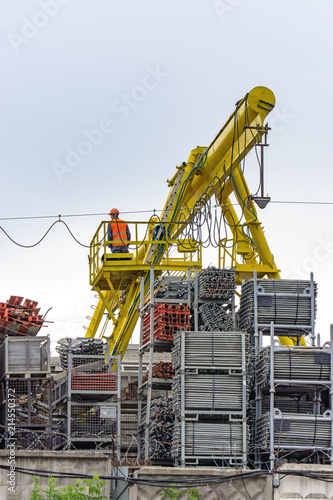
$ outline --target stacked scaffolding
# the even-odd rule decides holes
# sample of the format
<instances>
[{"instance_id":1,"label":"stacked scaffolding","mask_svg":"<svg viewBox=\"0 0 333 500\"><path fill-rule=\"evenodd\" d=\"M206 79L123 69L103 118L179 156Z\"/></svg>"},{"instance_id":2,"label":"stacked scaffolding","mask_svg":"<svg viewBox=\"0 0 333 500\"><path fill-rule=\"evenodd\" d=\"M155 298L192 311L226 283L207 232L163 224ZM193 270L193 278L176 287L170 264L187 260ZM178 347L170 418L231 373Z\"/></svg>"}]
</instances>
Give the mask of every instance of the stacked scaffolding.
<instances>
[{"instance_id":1,"label":"stacked scaffolding","mask_svg":"<svg viewBox=\"0 0 333 500\"><path fill-rule=\"evenodd\" d=\"M310 280L257 280L255 275L253 280L243 284L239 315L241 327L245 329L252 335L254 348L249 366L248 380L255 398L249 402L248 419L250 430L250 451L256 467L272 469L280 464L280 460L327 463L332 462L332 431L333 425L330 393L332 386L332 348L315 347L315 323L317 287L311 274ZM295 345L282 346L275 337L289 337ZM312 347L300 346L302 336L311 338ZM263 346L263 336L270 334L270 346Z\"/></svg>"},{"instance_id":2,"label":"stacked scaffolding","mask_svg":"<svg viewBox=\"0 0 333 500\"><path fill-rule=\"evenodd\" d=\"M168 397L172 387L173 370L170 363L161 362L154 365L154 352L171 352L174 335L180 330L190 330L191 283L190 270L185 277L162 277L155 283L154 276L154 269L150 270L150 293L149 302L145 304L144 295L144 285L141 281L141 328L139 358L139 374L138 389L139 395L138 418L138 456L154 463L165 463L171 461L171 447L173 424L172 400ZM149 353L149 361L147 373L143 374L143 353ZM165 398L155 398L156 391L164 391Z\"/></svg>"},{"instance_id":3,"label":"stacked scaffolding","mask_svg":"<svg viewBox=\"0 0 333 500\"><path fill-rule=\"evenodd\" d=\"M52 431L53 427L51 389L50 356L50 344L49 337L6 337L0 348L0 363L1 397L0 416L3 433L2 445L5 449L14 442L16 449L53 449L53 438Z\"/></svg>"},{"instance_id":4,"label":"stacked scaffolding","mask_svg":"<svg viewBox=\"0 0 333 500\"><path fill-rule=\"evenodd\" d=\"M143 442L141 448L141 453L140 458L150 461L171 461L172 457L171 455L172 439L174 424L174 415L172 405L172 400L168 398L157 397L151 401L149 416L149 439L145 441L143 429L144 429L146 418L147 406L142 413L142 419L139 423L139 432L140 438ZM145 458L146 452L148 450L148 458Z\"/></svg>"},{"instance_id":5,"label":"stacked scaffolding","mask_svg":"<svg viewBox=\"0 0 333 500\"><path fill-rule=\"evenodd\" d=\"M332 463L333 459L333 415L330 394L332 386L332 348L316 347L288 347L276 346L274 340L274 328L272 324L271 346L263 347L259 352L256 364L257 400L256 418L253 418L253 406L251 421L251 444L252 452L260 456L261 466L269 459L270 469L278 465L280 460L328 463Z\"/></svg>"},{"instance_id":6,"label":"stacked scaffolding","mask_svg":"<svg viewBox=\"0 0 333 500\"><path fill-rule=\"evenodd\" d=\"M65 338L58 341L58 346L56 346L56 350L59 354L61 366L63 370L68 370L68 352L70 348L73 355L77 355L77 358L75 358L75 366L78 366L84 364L88 358L81 358L80 355L104 355L105 351L105 344L102 339L88 338L83 338L71 339Z\"/></svg>"},{"instance_id":7,"label":"stacked scaffolding","mask_svg":"<svg viewBox=\"0 0 333 500\"><path fill-rule=\"evenodd\" d=\"M62 432L66 434L67 440L66 447L70 449L100 449L120 458L121 413L120 404L121 387L120 380L120 356L109 356L105 343L97 342L86 342L86 339L66 339L59 342L63 362L67 370L54 389L54 406L60 415L62 409L65 414L66 420L63 424ZM89 352L101 352L103 346L102 354L85 354Z\"/></svg>"},{"instance_id":8,"label":"stacked scaffolding","mask_svg":"<svg viewBox=\"0 0 333 500\"><path fill-rule=\"evenodd\" d=\"M173 340L174 333L181 328L186 330L190 330L190 312L189 307L183 304L169 304L165 302L161 303L160 302L156 304L154 312L154 339L166 340L168 341ZM151 319L150 320L151 313L149 309L143 318L143 345L148 344L150 340L150 325Z\"/></svg>"},{"instance_id":9,"label":"stacked scaffolding","mask_svg":"<svg viewBox=\"0 0 333 500\"><path fill-rule=\"evenodd\" d=\"M209 267L196 276L193 283L192 293L193 305L193 330L212 331L233 331L235 328L235 306L234 302L235 284L235 271L232 269L220 269L213 267Z\"/></svg>"},{"instance_id":10,"label":"stacked scaffolding","mask_svg":"<svg viewBox=\"0 0 333 500\"><path fill-rule=\"evenodd\" d=\"M220 269L211 266L201 272L198 277L198 299L219 299L228 300L233 298L235 289L235 273L233 269Z\"/></svg>"},{"instance_id":11,"label":"stacked scaffolding","mask_svg":"<svg viewBox=\"0 0 333 500\"><path fill-rule=\"evenodd\" d=\"M270 335L270 323L273 322L276 334L280 336L295 336L299 338L303 335L311 334L314 339L314 329L316 310L317 285L313 280L313 276L308 280L285 280L257 279L256 276L242 285L242 290L239 313L239 323L240 329L253 333L260 331L262 335Z\"/></svg>"},{"instance_id":12,"label":"stacked scaffolding","mask_svg":"<svg viewBox=\"0 0 333 500\"><path fill-rule=\"evenodd\" d=\"M175 336L172 358L175 375L173 382L173 407L175 414L172 454L176 465L197 465L201 466L217 464L221 467L245 467L247 460L247 435L246 412L247 402L246 379L246 334L241 332L199 332L178 332Z\"/></svg>"}]
</instances>

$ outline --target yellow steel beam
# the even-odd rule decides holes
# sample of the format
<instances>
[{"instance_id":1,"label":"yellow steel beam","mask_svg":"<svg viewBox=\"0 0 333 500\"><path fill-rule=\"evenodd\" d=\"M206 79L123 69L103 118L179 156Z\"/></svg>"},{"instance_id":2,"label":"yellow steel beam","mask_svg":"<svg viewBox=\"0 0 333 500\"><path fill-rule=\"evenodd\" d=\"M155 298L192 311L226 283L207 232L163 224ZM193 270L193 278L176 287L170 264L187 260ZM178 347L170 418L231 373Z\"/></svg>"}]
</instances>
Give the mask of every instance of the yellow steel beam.
<instances>
[{"instance_id":1,"label":"yellow steel beam","mask_svg":"<svg viewBox=\"0 0 333 500\"><path fill-rule=\"evenodd\" d=\"M86 337L93 338L96 336L98 329L104 315L105 310L105 306L104 304L106 301L109 305L112 299L112 292L108 291L103 291L104 300L99 299L99 301L95 309L89 325L86 332Z\"/></svg>"}]
</instances>

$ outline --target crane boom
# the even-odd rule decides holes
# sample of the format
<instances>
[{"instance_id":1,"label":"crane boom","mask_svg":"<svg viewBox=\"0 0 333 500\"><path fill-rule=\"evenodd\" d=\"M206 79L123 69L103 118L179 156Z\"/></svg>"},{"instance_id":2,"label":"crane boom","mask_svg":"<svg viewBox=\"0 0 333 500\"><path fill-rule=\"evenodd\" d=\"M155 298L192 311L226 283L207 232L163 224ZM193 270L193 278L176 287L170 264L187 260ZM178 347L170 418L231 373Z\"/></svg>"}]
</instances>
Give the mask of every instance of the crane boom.
<instances>
[{"instance_id":1,"label":"crane boom","mask_svg":"<svg viewBox=\"0 0 333 500\"><path fill-rule=\"evenodd\" d=\"M94 290L98 292L100 299L86 333L87 337L95 337L103 317L105 321L101 334L106 337L106 325L110 319L113 323L113 330L109 338L112 354L124 354L139 316L138 303L140 292L140 279L144 284L144 293L148 292L150 271L153 267L155 275L167 270L185 270L191 265L201 268L201 242L179 239L182 233L200 210L204 202L215 195L233 235L232 263L236 271L236 282L251 278L255 269L259 277L280 278L279 273L268 245L241 167L241 162L252 148L259 144L267 129L264 125L264 120L275 104L274 92L265 87L255 87L241 100L236 104L236 108L220 131L208 147L198 147L191 151L187 162L178 167L174 177L169 181L170 191L164 206L160 219L153 218L147 225L148 230L144 242L139 239L139 222L133 222L135 229L135 239L129 243L138 249L132 254L107 254L107 222L102 222L91 243L90 262L90 282ZM183 258L178 260L169 256L171 248L176 246L183 254ZM244 220L238 216L230 195L235 197ZM104 252L104 261L100 263L100 252ZM195 250L198 254L196 261L193 256ZM229 252L224 244L224 253Z\"/></svg>"}]
</instances>

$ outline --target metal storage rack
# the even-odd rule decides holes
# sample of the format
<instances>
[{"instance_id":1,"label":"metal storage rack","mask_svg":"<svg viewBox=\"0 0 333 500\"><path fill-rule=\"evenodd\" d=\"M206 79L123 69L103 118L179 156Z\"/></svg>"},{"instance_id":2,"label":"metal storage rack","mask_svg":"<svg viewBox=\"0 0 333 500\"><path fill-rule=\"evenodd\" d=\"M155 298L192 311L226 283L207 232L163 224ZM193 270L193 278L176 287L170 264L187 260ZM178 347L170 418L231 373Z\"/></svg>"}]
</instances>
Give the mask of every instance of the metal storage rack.
<instances>
[{"instance_id":1,"label":"metal storage rack","mask_svg":"<svg viewBox=\"0 0 333 500\"><path fill-rule=\"evenodd\" d=\"M247 467L247 425L246 420L247 398L246 377L247 349L246 334L242 332L206 332L202 331L184 332L177 332L174 341L175 346L172 352L173 364L176 371L173 384L173 400L175 416L175 424L172 453L175 460L175 465L217 465L222 468L233 467Z\"/></svg>"},{"instance_id":2,"label":"metal storage rack","mask_svg":"<svg viewBox=\"0 0 333 500\"><path fill-rule=\"evenodd\" d=\"M107 353L103 355L73 354L70 341L69 340L67 359L67 428L68 448L89 448L97 445L105 452L113 453L120 460L121 412L120 400L121 390L120 376L121 371L120 356L112 356Z\"/></svg>"},{"instance_id":3,"label":"metal storage rack","mask_svg":"<svg viewBox=\"0 0 333 500\"><path fill-rule=\"evenodd\" d=\"M298 347L276 346L274 323L270 328L271 342L269 347L263 347L259 350L256 367L257 396L256 407L256 420L252 430L257 448L254 452L260 452L260 459L257 454L257 464L263 466L262 454L269 453L269 469L273 469L280 458L288 457L311 461L311 457L322 462L333 464L333 415L332 400L333 376L333 326L331 326L330 347ZM298 396L300 405L285 404L289 400L294 399ZM325 402L321 396L326 393ZM267 368L267 359L269 355L269 360Z\"/></svg>"},{"instance_id":4,"label":"metal storage rack","mask_svg":"<svg viewBox=\"0 0 333 500\"><path fill-rule=\"evenodd\" d=\"M257 279L257 274L254 270L254 278L243 284L239 313L239 325L241 330L253 333L256 353L263 342L263 336L270 335L271 322L274 322L275 335L282 337L292 337L298 340L304 335L310 335L312 345L315 345L315 323L317 286L311 273L310 280Z\"/></svg>"},{"instance_id":5,"label":"metal storage rack","mask_svg":"<svg viewBox=\"0 0 333 500\"><path fill-rule=\"evenodd\" d=\"M50 341L49 336L43 337L6 337L0 348L1 384L1 393L0 420L3 427L3 444L5 448L14 440L17 449L53 449L52 424L52 393L50 362Z\"/></svg>"},{"instance_id":6,"label":"metal storage rack","mask_svg":"<svg viewBox=\"0 0 333 500\"><path fill-rule=\"evenodd\" d=\"M233 269L217 269L212 267L208 267L199 274L197 271L194 275L192 300L193 298L193 331L203 330L218 331L233 331L235 327L235 273ZM199 322L203 325L199 327Z\"/></svg>"},{"instance_id":7,"label":"metal storage rack","mask_svg":"<svg viewBox=\"0 0 333 500\"><path fill-rule=\"evenodd\" d=\"M138 360L127 362L123 358L121 365L122 370L121 373L121 457L123 461L134 461L137 459L138 447ZM148 367L148 364L143 364L143 369Z\"/></svg>"},{"instance_id":8,"label":"metal storage rack","mask_svg":"<svg viewBox=\"0 0 333 500\"><path fill-rule=\"evenodd\" d=\"M249 365L249 380L255 393L255 400L249 403L248 416L251 432L250 448L255 467L272 469L278 459L310 461L316 459L332 463L331 453L329 449L332 444L332 410L330 396L332 385L331 365L332 361L332 343L330 349L316 347L315 322L317 286L311 273L310 280L282 280L258 279L255 272L253 280L243 283L239 314L239 327L252 334L253 350L252 361ZM290 346L276 346L277 338L290 337L296 345ZM300 346L301 336L310 340L311 347ZM270 347L264 347L263 337L270 335Z\"/></svg>"},{"instance_id":9,"label":"metal storage rack","mask_svg":"<svg viewBox=\"0 0 333 500\"><path fill-rule=\"evenodd\" d=\"M50 362L50 340L48 336L40 337L10 337L6 336L3 343L0 347L0 379L18 376L43 378L50 376L51 369Z\"/></svg>"},{"instance_id":10,"label":"metal storage rack","mask_svg":"<svg viewBox=\"0 0 333 500\"><path fill-rule=\"evenodd\" d=\"M151 421L152 389L157 390L161 394L168 396L172 387L172 379L153 378L153 372L154 352L171 352L173 332L166 336L166 340L154 338L155 322L155 307L160 303L174 305L185 304L190 310L191 302L191 268L186 271L186 277L165 277L160 280L157 285L157 289L155 289L155 280L154 267L150 268L150 292L149 303L145 305L144 288L144 283L141 278L141 295L140 308L141 324L140 335L139 358L138 401L138 458L142 458L147 461L151 459L152 448L149 444L149 437L152 430L150 427ZM147 381L143 382L143 353L149 352L148 376ZM149 311L149 338L144 338L144 317ZM183 326L175 324L174 331ZM155 291L159 291L162 297L157 297ZM166 451L167 457L170 451Z\"/></svg>"}]
</instances>

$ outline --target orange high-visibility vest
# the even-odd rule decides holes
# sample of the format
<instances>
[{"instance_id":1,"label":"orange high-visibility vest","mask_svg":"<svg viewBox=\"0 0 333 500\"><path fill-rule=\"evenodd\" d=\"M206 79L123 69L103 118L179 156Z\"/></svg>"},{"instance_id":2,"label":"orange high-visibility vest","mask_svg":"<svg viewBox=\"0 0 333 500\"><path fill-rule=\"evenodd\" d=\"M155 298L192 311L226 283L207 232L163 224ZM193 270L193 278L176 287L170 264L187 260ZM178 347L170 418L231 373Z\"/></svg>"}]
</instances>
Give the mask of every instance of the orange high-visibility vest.
<instances>
[{"instance_id":1,"label":"orange high-visibility vest","mask_svg":"<svg viewBox=\"0 0 333 500\"><path fill-rule=\"evenodd\" d=\"M127 245L126 240L127 242L127 223L124 221L120 219L112 219L111 223L110 224L112 235L113 246L125 246Z\"/></svg>"}]
</instances>

